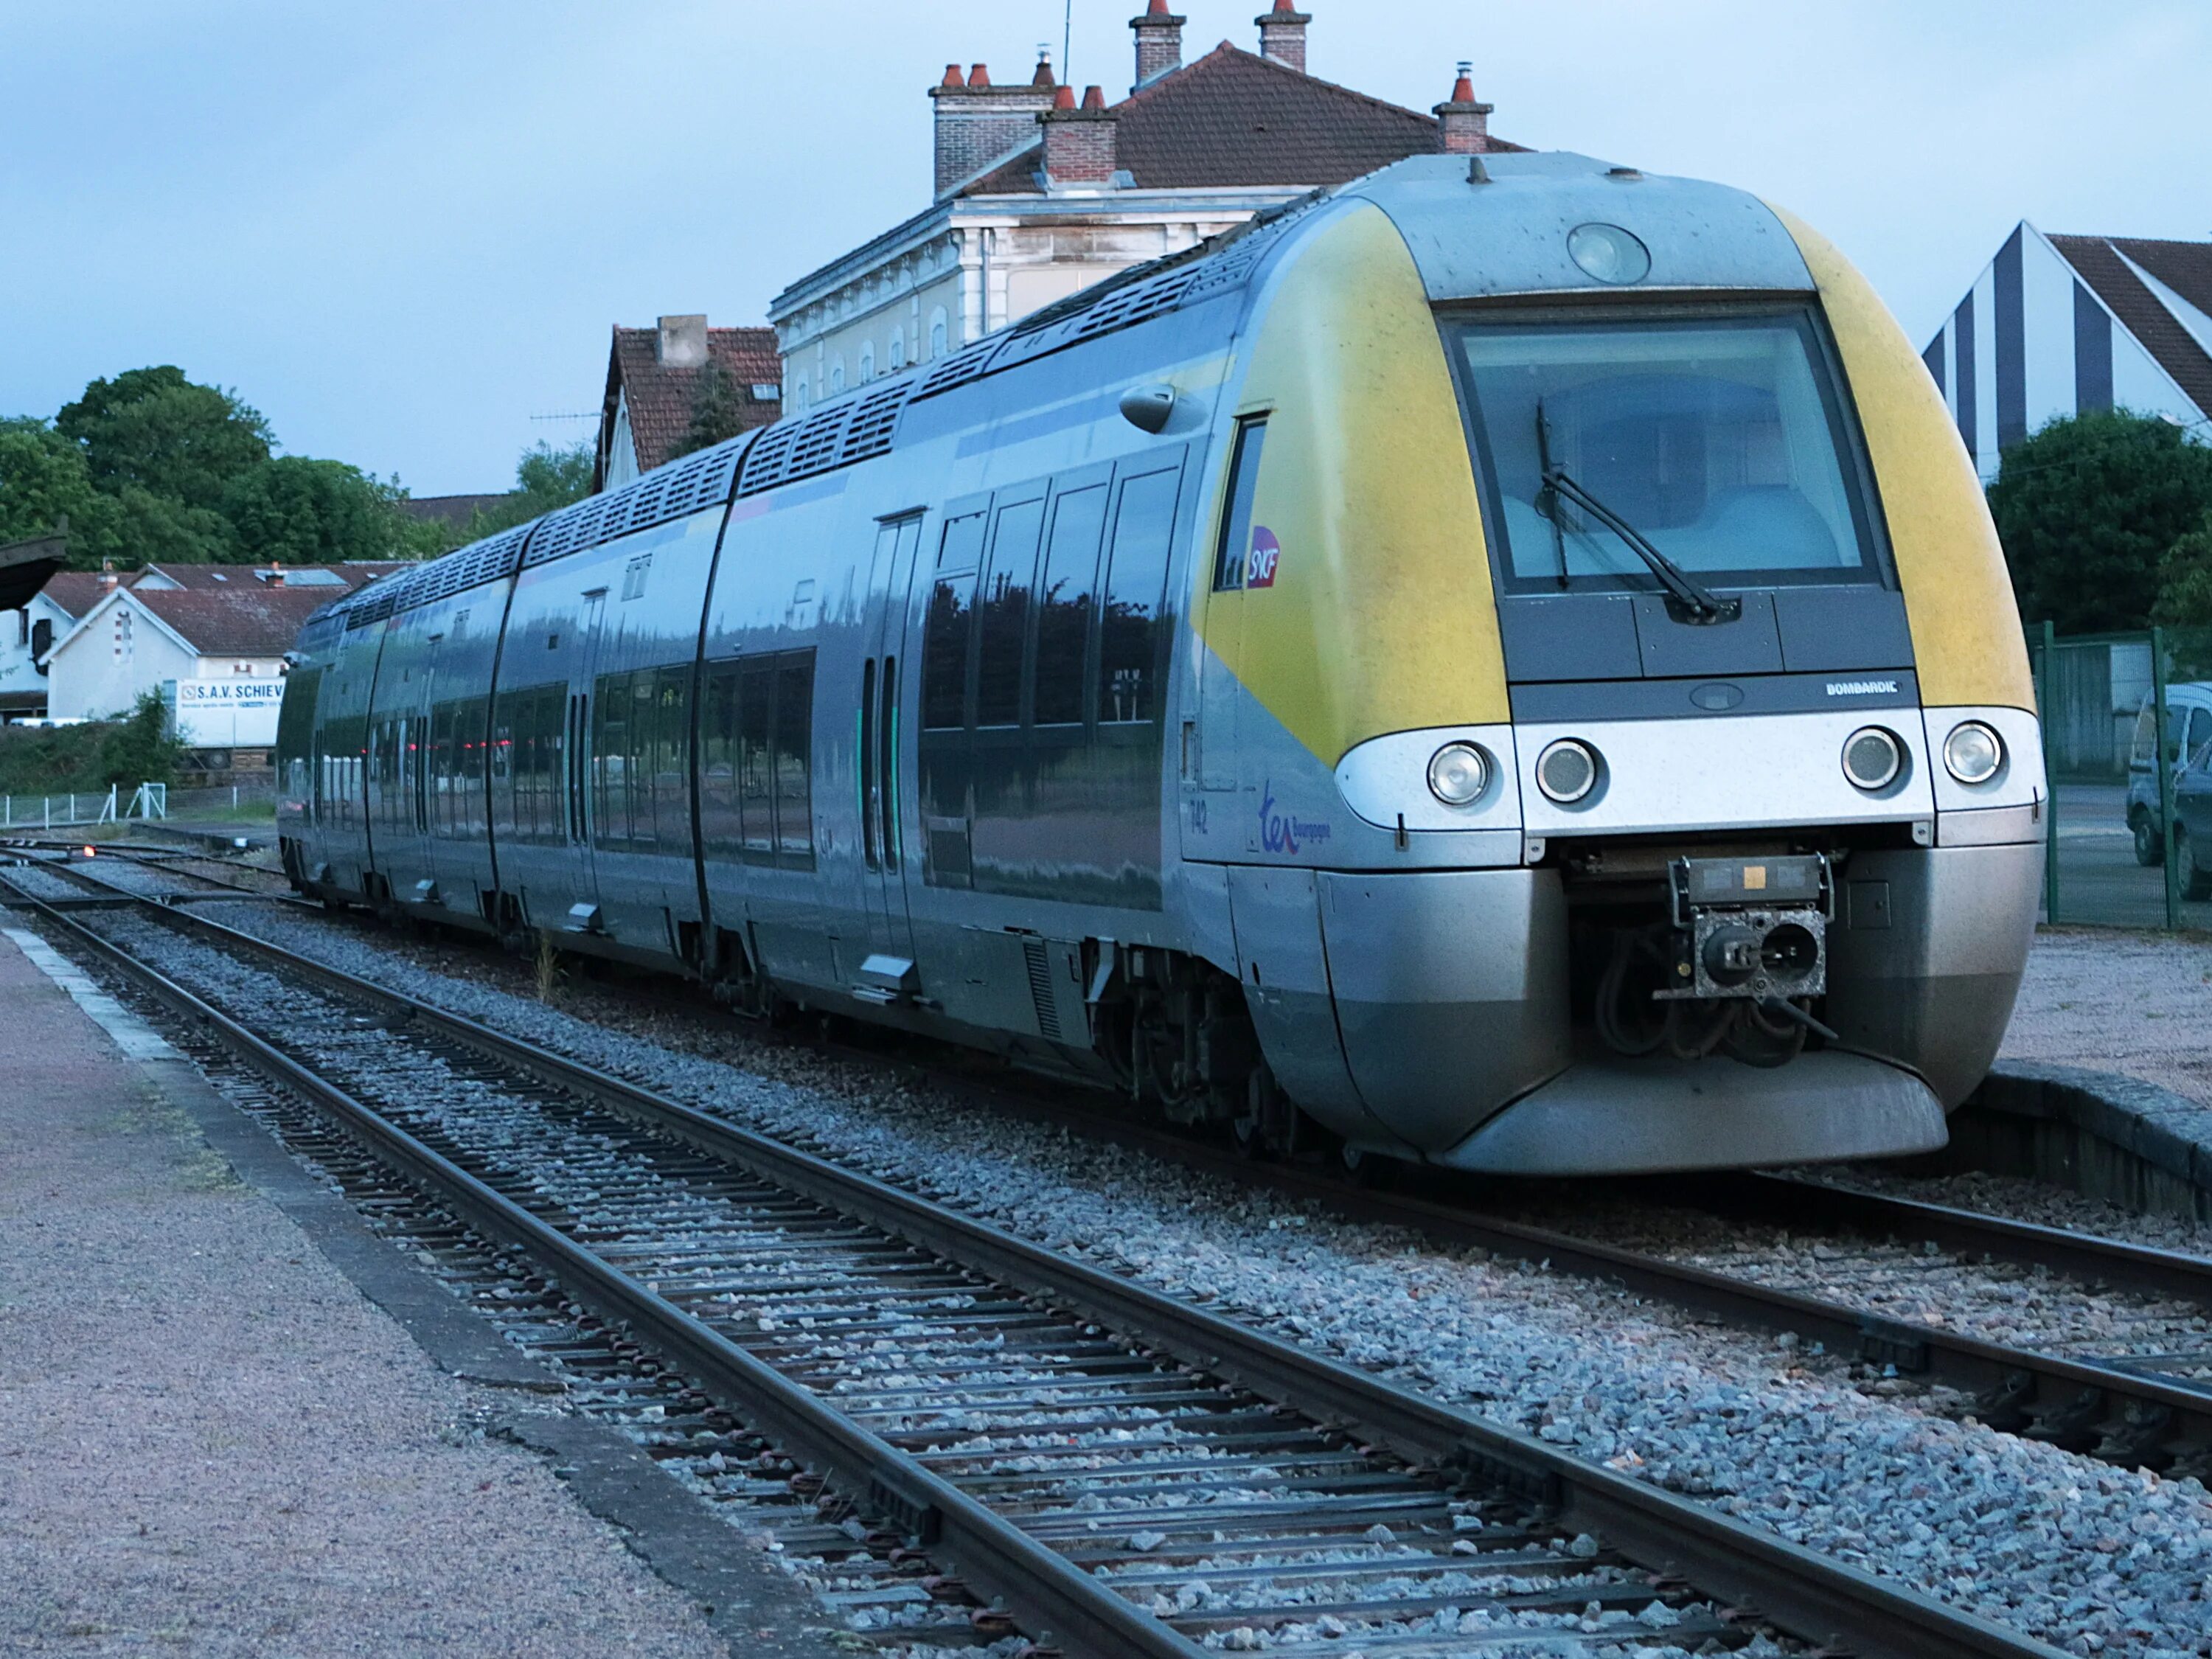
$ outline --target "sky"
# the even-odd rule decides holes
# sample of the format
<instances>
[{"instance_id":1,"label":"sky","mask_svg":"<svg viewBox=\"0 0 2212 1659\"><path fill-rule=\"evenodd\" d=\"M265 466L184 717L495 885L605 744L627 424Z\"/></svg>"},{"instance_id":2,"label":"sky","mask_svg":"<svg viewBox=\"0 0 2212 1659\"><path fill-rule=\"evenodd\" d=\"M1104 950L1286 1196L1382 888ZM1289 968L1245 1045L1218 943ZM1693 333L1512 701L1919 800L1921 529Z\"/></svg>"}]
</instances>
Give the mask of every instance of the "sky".
<instances>
[{"instance_id":1,"label":"sky","mask_svg":"<svg viewBox=\"0 0 2212 1659\"><path fill-rule=\"evenodd\" d=\"M504 489L527 446L589 437L604 388L611 325L702 310L716 325L756 324L786 283L926 206L931 178L930 88L953 58L1025 79L1043 41L1060 57L1067 0L0 0L0 414L49 415L95 377L161 362L234 390L267 416L286 453L338 457L427 495ZM2212 4L2190 0L1310 0L1312 73L1423 110L1448 96L1455 61L1466 58L1501 137L1744 186L1810 219L1858 262L1920 345L2022 216L2047 230L2212 240L2212 178L2203 95L2212 81ZM1136 0L1074 0L1068 79L1127 92ZM1255 46L1256 1L1182 0L1188 58L1224 40Z\"/></svg>"}]
</instances>

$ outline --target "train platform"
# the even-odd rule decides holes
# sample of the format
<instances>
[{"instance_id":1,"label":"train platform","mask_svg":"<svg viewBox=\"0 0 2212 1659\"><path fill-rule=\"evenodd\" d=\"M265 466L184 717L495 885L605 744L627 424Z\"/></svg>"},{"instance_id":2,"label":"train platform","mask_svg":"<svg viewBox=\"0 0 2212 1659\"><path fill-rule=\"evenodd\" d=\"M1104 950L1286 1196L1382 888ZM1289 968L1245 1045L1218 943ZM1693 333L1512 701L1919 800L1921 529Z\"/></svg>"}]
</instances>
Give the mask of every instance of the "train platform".
<instances>
[{"instance_id":1,"label":"train platform","mask_svg":"<svg viewBox=\"0 0 2212 1659\"><path fill-rule=\"evenodd\" d=\"M807 1659L836 1651L818 1604L703 1515L686 1539L681 1504L649 1516L665 1480L635 1448L578 1446L586 1425L549 1410L516 1352L322 1190L162 1040L0 913L0 1227L10 1243L0 1263L0 1653L639 1655L712 1659L735 1653ZM563 1450L562 1480L548 1460L472 1426L520 1412Z\"/></svg>"},{"instance_id":2,"label":"train platform","mask_svg":"<svg viewBox=\"0 0 2212 1659\"><path fill-rule=\"evenodd\" d=\"M2000 1061L2058 1065L2119 1074L2171 1091L2212 1111L2212 937L2063 926L2039 931Z\"/></svg>"}]
</instances>

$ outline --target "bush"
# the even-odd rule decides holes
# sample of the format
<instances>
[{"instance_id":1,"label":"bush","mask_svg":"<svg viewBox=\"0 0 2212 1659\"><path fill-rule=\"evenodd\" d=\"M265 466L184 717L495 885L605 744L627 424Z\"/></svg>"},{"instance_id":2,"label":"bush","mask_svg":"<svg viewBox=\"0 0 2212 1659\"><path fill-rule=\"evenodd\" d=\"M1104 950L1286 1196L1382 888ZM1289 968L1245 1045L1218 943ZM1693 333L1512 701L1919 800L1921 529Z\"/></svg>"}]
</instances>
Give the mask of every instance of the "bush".
<instances>
[{"instance_id":1,"label":"bush","mask_svg":"<svg viewBox=\"0 0 2212 1659\"><path fill-rule=\"evenodd\" d=\"M168 712L158 692L143 692L130 714L118 720L58 727L9 727L0 731L0 794L30 796L104 793L111 784L134 790L140 782L173 783L184 749L172 731Z\"/></svg>"}]
</instances>

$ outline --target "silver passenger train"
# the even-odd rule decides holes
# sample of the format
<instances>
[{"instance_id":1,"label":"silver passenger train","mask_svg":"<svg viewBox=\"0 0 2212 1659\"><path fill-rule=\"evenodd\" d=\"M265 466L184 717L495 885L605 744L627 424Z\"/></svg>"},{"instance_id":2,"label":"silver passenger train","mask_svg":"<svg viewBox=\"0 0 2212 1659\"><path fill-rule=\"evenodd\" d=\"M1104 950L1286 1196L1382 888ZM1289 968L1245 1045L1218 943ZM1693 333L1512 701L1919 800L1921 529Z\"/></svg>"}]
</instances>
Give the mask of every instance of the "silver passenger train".
<instances>
[{"instance_id":1,"label":"silver passenger train","mask_svg":"<svg viewBox=\"0 0 2212 1659\"><path fill-rule=\"evenodd\" d=\"M1861 277L1810 228L1741 192L1560 155L1417 158L1094 289L991 338L346 598L313 619L297 641L280 735L283 854L301 891L698 976L753 1012L800 1006L981 1046L1280 1147L1319 1127L1345 1151L1484 1171L1560 1174L1758 1164L1928 1150L1985 1071L2007 1024L2035 921L2044 831L2040 747L2019 620L1972 468L1921 362Z\"/></svg>"}]
</instances>

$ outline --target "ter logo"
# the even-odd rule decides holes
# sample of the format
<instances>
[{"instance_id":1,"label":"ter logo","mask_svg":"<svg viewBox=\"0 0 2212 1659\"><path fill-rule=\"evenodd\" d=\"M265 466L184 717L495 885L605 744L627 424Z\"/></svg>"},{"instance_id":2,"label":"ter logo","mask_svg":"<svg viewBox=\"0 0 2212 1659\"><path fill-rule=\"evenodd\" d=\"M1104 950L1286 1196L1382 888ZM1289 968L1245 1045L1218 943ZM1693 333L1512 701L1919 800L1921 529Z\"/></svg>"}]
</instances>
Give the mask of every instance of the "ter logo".
<instances>
[{"instance_id":1,"label":"ter logo","mask_svg":"<svg viewBox=\"0 0 2212 1659\"><path fill-rule=\"evenodd\" d=\"M1246 586L1254 589L1272 587L1275 582L1281 554L1279 539L1273 532L1264 527L1255 527L1247 565Z\"/></svg>"}]
</instances>

